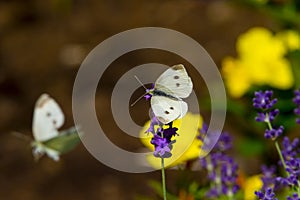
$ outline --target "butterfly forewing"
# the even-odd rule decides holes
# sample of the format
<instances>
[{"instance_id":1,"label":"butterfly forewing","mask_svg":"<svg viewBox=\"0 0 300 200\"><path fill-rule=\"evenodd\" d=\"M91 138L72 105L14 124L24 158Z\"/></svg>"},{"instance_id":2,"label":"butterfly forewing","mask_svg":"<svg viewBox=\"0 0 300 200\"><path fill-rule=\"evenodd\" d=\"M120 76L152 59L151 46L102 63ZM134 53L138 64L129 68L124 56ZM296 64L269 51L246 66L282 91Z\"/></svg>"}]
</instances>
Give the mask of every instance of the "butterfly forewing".
<instances>
[{"instance_id":1,"label":"butterfly forewing","mask_svg":"<svg viewBox=\"0 0 300 200\"><path fill-rule=\"evenodd\" d=\"M46 94L42 94L37 101L35 107L33 119L33 128L32 126L34 139L37 141L41 141L42 142L58 136L59 133L57 129L61 127L63 125L64 121L64 116L62 111L58 104L55 101L55 100L50 97Z\"/></svg>"},{"instance_id":2,"label":"butterfly forewing","mask_svg":"<svg viewBox=\"0 0 300 200\"><path fill-rule=\"evenodd\" d=\"M184 67L181 63L172 67L165 71L157 80L155 84L155 88L154 89L160 90L168 94L170 90L175 96L180 98L184 98L188 97L191 93L192 92L193 84ZM167 90L167 91L164 90L168 89Z\"/></svg>"}]
</instances>

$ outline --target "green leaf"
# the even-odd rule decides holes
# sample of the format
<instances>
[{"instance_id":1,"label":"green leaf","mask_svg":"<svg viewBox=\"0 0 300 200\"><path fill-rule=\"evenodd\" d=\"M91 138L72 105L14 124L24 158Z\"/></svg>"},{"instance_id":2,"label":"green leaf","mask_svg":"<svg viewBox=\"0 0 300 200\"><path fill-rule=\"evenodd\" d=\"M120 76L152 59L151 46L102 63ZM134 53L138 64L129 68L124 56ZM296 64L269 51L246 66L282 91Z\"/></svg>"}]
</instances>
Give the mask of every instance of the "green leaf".
<instances>
[{"instance_id":1,"label":"green leaf","mask_svg":"<svg viewBox=\"0 0 300 200\"><path fill-rule=\"evenodd\" d=\"M62 153L66 153L74 149L80 141L79 133L77 131L75 127L73 127L71 128L60 132L59 136L56 137L48 140L42 143L47 147L50 148L59 152L62 154Z\"/></svg>"}]
</instances>

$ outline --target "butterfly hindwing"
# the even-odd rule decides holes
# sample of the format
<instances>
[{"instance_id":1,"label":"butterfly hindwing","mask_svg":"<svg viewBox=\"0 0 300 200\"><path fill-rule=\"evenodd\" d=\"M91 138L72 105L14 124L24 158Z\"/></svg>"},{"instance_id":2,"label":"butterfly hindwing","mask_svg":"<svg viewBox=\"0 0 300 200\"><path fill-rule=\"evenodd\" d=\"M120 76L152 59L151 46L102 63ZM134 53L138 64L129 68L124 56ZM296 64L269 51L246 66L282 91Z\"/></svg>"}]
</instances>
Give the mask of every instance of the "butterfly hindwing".
<instances>
[{"instance_id":1,"label":"butterfly hindwing","mask_svg":"<svg viewBox=\"0 0 300 200\"><path fill-rule=\"evenodd\" d=\"M60 132L60 134L56 137L48 140L43 143L46 147L54 150L60 153L60 154L69 152L70 151L76 147L76 146L80 141L79 133L77 131L75 127L70 128L70 129Z\"/></svg>"},{"instance_id":2,"label":"butterfly hindwing","mask_svg":"<svg viewBox=\"0 0 300 200\"><path fill-rule=\"evenodd\" d=\"M165 124L167 124L176 119L179 118L183 117L186 113L188 109L188 104L181 100L177 100L163 96L152 96L151 101L151 107L154 114L158 119L160 121Z\"/></svg>"},{"instance_id":3,"label":"butterfly hindwing","mask_svg":"<svg viewBox=\"0 0 300 200\"><path fill-rule=\"evenodd\" d=\"M155 89L158 90L162 91L168 94L170 90L175 98L185 98L189 96L192 91L193 85L193 84L184 67L182 64L178 64L180 65L175 65L164 72L157 80L155 84Z\"/></svg>"},{"instance_id":4,"label":"butterfly hindwing","mask_svg":"<svg viewBox=\"0 0 300 200\"><path fill-rule=\"evenodd\" d=\"M64 121L64 115L61 109L54 99L52 99L49 95L45 94L42 94L37 101L35 106L33 120L33 127L32 125L34 139L37 141L41 141L42 142L58 136L59 133L57 129L61 127L63 125Z\"/></svg>"}]
</instances>

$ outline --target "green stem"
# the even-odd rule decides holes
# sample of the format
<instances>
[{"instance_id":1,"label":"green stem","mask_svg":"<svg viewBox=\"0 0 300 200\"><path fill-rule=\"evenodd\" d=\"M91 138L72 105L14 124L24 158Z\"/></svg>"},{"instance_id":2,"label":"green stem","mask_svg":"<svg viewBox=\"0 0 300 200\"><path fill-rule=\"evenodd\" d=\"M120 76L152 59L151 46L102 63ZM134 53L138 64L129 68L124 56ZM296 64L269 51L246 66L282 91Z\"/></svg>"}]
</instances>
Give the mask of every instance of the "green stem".
<instances>
[{"instance_id":1,"label":"green stem","mask_svg":"<svg viewBox=\"0 0 300 200\"><path fill-rule=\"evenodd\" d=\"M281 161L283 165L285 170L286 170L286 164L284 160L283 156L278 143L279 142L275 141L275 146ZM267 121L266 122L268 126L269 130L272 130L272 125L269 120ZM268 119L268 115L267 113L267 117Z\"/></svg>"},{"instance_id":2,"label":"green stem","mask_svg":"<svg viewBox=\"0 0 300 200\"><path fill-rule=\"evenodd\" d=\"M298 185L297 192L299 197L300 195L300 186L299 188L300 184L299 179L298 181Z\"/></svg>"},{"instance_id":3,"label":"green stem","mask_svg":"<svg viewBox=\"0 0 300 200\"><path fill-rule=\"evenodd\" d=\"M163 196L164 200L167 200L166 190L165 175L164 159L165 158L161 158L161 164L162 178L162 184Z\"/></svg>"},{"instance_id":4,"label":"green stem","mask_svg":"<svg viewBox=\"0 0 300 200\"><path fill-rule=\"evenodd\" d=\"M286 170L286 163L285 162L281 151L277 141L275 141L275 146L279 155L281 161L285 170Z\"/></svg>"}]
</instances>

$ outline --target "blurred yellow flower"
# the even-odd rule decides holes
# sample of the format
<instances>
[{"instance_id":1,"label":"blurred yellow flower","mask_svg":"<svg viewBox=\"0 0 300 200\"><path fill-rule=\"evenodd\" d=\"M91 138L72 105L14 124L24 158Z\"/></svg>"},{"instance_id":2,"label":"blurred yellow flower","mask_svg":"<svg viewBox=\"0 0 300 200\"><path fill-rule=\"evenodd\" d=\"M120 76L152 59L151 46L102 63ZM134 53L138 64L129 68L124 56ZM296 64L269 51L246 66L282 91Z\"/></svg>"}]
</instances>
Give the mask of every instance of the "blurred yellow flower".
<instances>
[{"instance_id":1,"label":"blurred yellow flower","mask_svg":"<svg viewBox=\"0 0 300 200\"><path fill-rule=\"evenodd\" d=\"M289 50L295 50L300 49L300 36L298 32L293 30L286 30L288 31L279 32L277 35L277 37L281 39Z\"/></svg>"},{"instance_id":2,"label":"blurred yellow flower","mask_svg":"<svg viewBox=\"0 0 300 200\"><path fill-rule=\"evenodd\" d=\"M198 114L193 114L189 112L181 119L178 119L173 122L173 127L179 128L177 132L179 135L174 138L176 141L171 151L172 155L170 158L165 158L165 166L170 167L175 166L189 160L199 157L200 153L200 148L202 143L197 137L199 134L199 129L201 129L203 121L201 116ZM154 151L154 146L149 142L153 136L150 132L147 136L146 130L149 128L150 122L151 121L147 121L144 126L140 133L142 143L152 151ZM161 159L154 157L152 154L147 157L147 161L148 161L150 165L157 169L161 167Z\"/></svg>"},{"instance_id":3,"label":"blurred yellow flower","mask_svg":"<svg viewBox=\"0 0 300 200\"><path fill-rule=\"evenodd\" d=\"M246 179L245 183L244 184L244 200L253 200L257 199L254 193L256 191L260 190L262 188L263 184L262 180L261 179L261 175L255 175Z\"/></svg>"},{"instance_id":4,"label":"blurred yellow flower","mask_svg":"<svg viewBox=\"0 0 300 200\"><path fill-rule=\"evenodd\" d=\"M287 89L291 87L294 82L291 67L290 69L289 61L284 57L287 52L287 47L282 40L283 39L273 35L268 29L257 27L251 29L247 32L239 36L236 46L238 57L239 58L225 57L222 63L222 71L227 87L229 94L234 97L240 97L245 94L252 85L268 85L280 89Z\"/></svg>"},{"instance_id":5,"label":"blurred yellow flower","mask_svg":"<svg viewBox=\"0 0 300 200\"><path fill-rule=\"evenodd\" d=\"M247 70L242 64L239 60L230 57L226 57L223 61L222 66L223 64L223 75L226 79L226 84L228 88L231 95L235 97L239 97L243 95L251 86L251 80L249 76L248 77L248 72Z\"/></svg>"}]
</instances>

